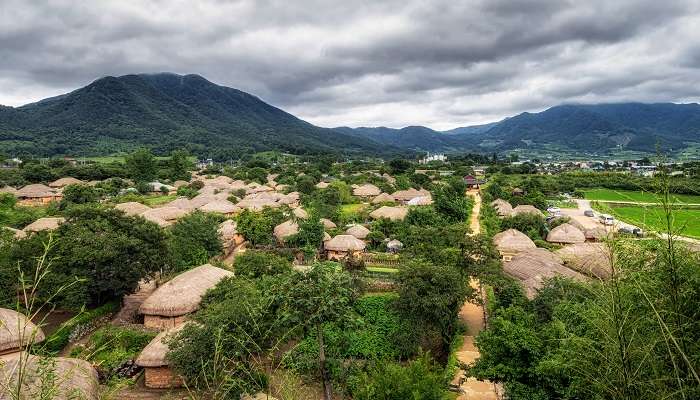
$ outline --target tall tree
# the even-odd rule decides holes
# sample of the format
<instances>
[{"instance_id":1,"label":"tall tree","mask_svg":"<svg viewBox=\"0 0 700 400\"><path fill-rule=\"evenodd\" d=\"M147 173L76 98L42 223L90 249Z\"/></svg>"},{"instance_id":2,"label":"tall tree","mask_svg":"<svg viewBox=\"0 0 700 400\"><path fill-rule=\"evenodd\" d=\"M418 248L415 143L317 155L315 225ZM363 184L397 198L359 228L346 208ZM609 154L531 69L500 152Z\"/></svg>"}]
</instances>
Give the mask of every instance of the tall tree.
<instances>
[{"instance_id":1,"label":"tall tree","mask_svg":"<svg viewBox=\"0 0 700 400\"><path fill-rule=\"evenodd\" d=\"M155 157L151 152L151 151L145 148L141 148L126 156L126 165L130 178L138 182L149 182L154 180L157 175L157 163Z\"/></svg>"}]
</instances>

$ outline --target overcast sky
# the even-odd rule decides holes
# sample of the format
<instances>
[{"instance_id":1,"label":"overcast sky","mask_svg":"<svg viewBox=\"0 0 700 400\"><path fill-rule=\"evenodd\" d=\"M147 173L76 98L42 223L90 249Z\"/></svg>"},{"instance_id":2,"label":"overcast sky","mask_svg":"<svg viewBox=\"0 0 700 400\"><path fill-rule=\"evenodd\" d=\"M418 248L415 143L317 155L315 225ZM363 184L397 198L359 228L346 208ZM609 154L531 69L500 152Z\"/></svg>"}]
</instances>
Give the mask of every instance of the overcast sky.
<instances>
[{"instance_id":1,"label":"overcast sky","mask_svg":"<svg viewBox=\"0 0 700 400\"><path fill-rule=\"evenodd\" d=\"M103 76L162 71L199 74L216 83L244 90L320 126L391 126L422 125L442 129L493 121L525 111L537 111L565 102L669 101L698 102L700 83L700 0L575 0L482 0L316 1L312 0L172 1L117 0L81 1L0 0L0 104L16 106L73 90Z\"/></svg>"}]
</instances>

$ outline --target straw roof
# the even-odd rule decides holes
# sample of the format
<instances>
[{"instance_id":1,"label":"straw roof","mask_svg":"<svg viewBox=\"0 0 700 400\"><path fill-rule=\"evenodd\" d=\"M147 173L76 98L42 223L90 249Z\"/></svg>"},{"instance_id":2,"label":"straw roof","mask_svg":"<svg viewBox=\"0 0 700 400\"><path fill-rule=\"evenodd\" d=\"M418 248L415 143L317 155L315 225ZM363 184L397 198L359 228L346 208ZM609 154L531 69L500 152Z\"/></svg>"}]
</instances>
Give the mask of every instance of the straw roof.
<instances>
[{"instance_id":1,"label":"straw roof","mask_svg":"<svg viewBox=\"0 0 700 400\"><path fill-rule=\"evenodd\" d=\"M46 395L46 374L49 370L55 377L54 385L51 389L51 400L71 400L75 399L98 400L98 374L88 361L78 359L58 357L52 358L44 358L31 355L25 358L15 357L0 363L0 386L7 387L18 387L20 371L22 375L22 389L23 395L22 400L41 398ZM0 399L11 399L1 392Z\"/></svg>"},{"instance_id":2,"label":"straw roof","mask_svg":"<svg viewBox=\"0 0 700 400\"><path fill-rule=\"evenodd\" d=\"M222 240L225 241L231 240L237 233L238 235L237 228L237 222L230 220L226 220L220 224L217 231Z\"/></svg>"},{"instance_id":3,"label":"straw roof","mask_svg":"<svg viewBox=\"0 0 700 400\"><path fill-rule=\"evenodd\" d=\"M179 188L185 186L186 186L190 183L189 182L182 180L176 180L173 184L173 185L175 188Z\"/></svg>"},{"instance_id":4,"label":"straw roof","mask_svg":"<svg viewBox=\"0 0 700 400\"><path fill-rule=\"evenodd\" d=\"M419 196L412 199L407 202L408 205L415 206L424 206L433 204L432 196L430 195L426 195L428 196Z\"/></svg>"},{"instance_id":5,"label":"straw roof","mask_svg":"<svg viewBox=\"0 0 700 400\"><path fill-rule=\"evenodd\" d=\"M494 208L499 216L505 217L506 216L510 216L513 212L513 208L510 203L504 200L499 198L490 203Z\"/></svg>"},{"instance_id":6,"label":"straw roof","mask_svg":"<svg viewBox=\"0 0 700 400\"><path fill-rule=\"evenodd\" d=\"M368 197L377 196L381 194L381 190L376 186L372 184L367 183L359 186L353 189L353 196Z\"/></svg>"},{"instance_id":7,"label":"straw roof","mask_svg":"<svg viewBox=\"0 0 700 400\"><path fill-rule=\"evenodd\" d=\"M235 213L240 211L241 209L229 201L227 200L217 200L208 203L198 209L204 212L209 212L226 214L230 214Z\"/></svg>"},{"instance_id":8,"label":"straw roof","mask_svg":"<svg viewBox=\"0 0 700 400\"><path fill-rule=\"evenodd\" d=\"M274 227L273 234L278 241L282 242L288 237L296 234L300 231L297 223L291 220L288 220Z\"/></svg>"},{"instance_id":9,"label":"straw roof","mask_svg":"<svg viewBox=\"0 0 700 400\"><path fill-rule=\"evenodd\" d=\"M160 227L163 228L170 226L174 222L168 221L167 221L159 217L151 215L144 215L146 214L142 215L147 221L154 223Z\"/></svg>"},{"instance_id":10,"label":"straw roof","mask_svg":"<svg viewBox=\"0 0 700 400\"><path fill-rule=\"evenodd\" d=\"M354 225L352 226L346 230L346 234L351 235L358 239L365 239L371 231L365 227L361 225Z\"/></svg>"},{"instance_id":11,"label":"straw roof","mask_svg":"<svg viewBox=\"0 0 700 400\"><path fill-rule=\"evenodd\" d=\"M157 219L161 219L167 221L172 221L182 217L188 214L188 211L176 207L168 206L163 206L165 207L154 208L147 211L142 214L143 217L149 220L152 218Z\"/></svg>"},{"instance_id":12,"label":"straw roof","mask_svg":"<svg viewBox=\"0 0 700 400\"><path fill-rule=\"evenodd\" d=\"M183 329L186 324L183 324L169 329L159 333L142 351L135 361L136 364L141 367L157 367L168 366L169 362L167 358L167 354L170 350L167 341Z\"/></svg>"},{"instance_id":13,"label":"straw roof","mask_svg":"<svg viewBox=\"0 0 700 400\"><path fill-rule=\"evenodd\" d=\"M274 191L274 189L266 185L260 185L252 186L252 183L247 190L247 193L256 193L263 192Z\"/></svg>"},{"instance_id":14,"label":"straw roof","mask_svg":"<svg viewBox=\"0 0 700 400\"><path fill-rule=\"evenodd\" d=\"M585 229L584 234L586 239L588 240L601 241L607 239L611 235L611 231L609 231L603 226L598 226L594 228Z\"/></svg>"},{"instance_id":15,"label":"straw roof","mask_svg":"<svg viewBox=\"0 0 700 400\"><path fill-rule=\"evenodd\" d=\"M408 190L400 190L393 193L392 196L398 201L409 201L414 198L422 196L426 196L430 194L430 192L423 190L417 190L413 188L409 188Z\"/></svg>"},{"instance_id":16,"label":"straw roof","mask_svg":"<svg viewBox=\"0 0 700 400\"><path fill-rule=\"evenodd\" d=\"M548 234L546 240L553 243L567 243L571 244L576 243L581 243L585 242L585 236L583 232L579 229L572 225L568 223L564 223L551 230Z\"/></svg>"},{"instance_id":17,"label":"straw roof","mask_svg":"<svg viewBox=\"0 0 700 400\"><path fill-rule=\"evenodd\" d=\"M538 248L522 252L514 256L511 261L503 264L503 270L509 275L519 280L525 288L527 297L532 298L536 297L537 292L543 285L545 279L557 276L562 276L580 280L586 279L583 275L564 266L562 258L555 254L545 249Z\"/></svg>"},{"instance_id":18,"label":"straw roof","mask_svg":"<svg viewBox=\"0 0 700 400\"><path fill-rule=\"evenodd\" d=\"M0 193L9 193L15 195L17 194L18 190L15 188L11 186L5 186L1 188L0 189Z\"/></svg>"},{"instance_id":19,"label":"straw roof","mask_svg":"<svg viewBox=\"0 0 700 400\"><path fill-rule=\"evenodd\" d=\"M531 205L519 205L514 208L513 209L513 215L528 214L535 214L539 216L544 217L544 215L540 210L535 207Z\"/></svg>"},{"instance_id":20,"label":"straw roof","mask_svg":"<svg viewBox=\"0 0 700 400\"><path fill-rule=\"evenodd\" d=\"M334 222L329 219L325 218L321 218L320 220L323 225L325 229L333 229L337 228L337 226Z\"/></svg>"},{"instance_id":21,"label":"straw roof","mask_svg":"<svg viewBox=\"0 0 700 400\"><path fill-rule=\"evenodd\" d=\"M48 186L52 188L62 188L69 185L74 184L81 184L84 182L82 181L72 177L65 177L56 180L50 183L49 184Z\"/></svg>"},{"instance_id":22,"label":"straw roof","mask_svg":"<svg viewBox=\"0 0 700 400\"><path fill-rule=\"evenodd\" d=\"M199 194L191 199L188 200L188 204L191 209L195 209L203 206L209 203L220 199L213 193L210 194Z\"/></svg>"},{"instance_id":23,"label":"straw roof","mask_svg":"<svg viewBox=\"0 0 700 400\"><path fill-rule=\"evenodd\" d=\"M387 193L381 193L372 200L373 205L374 204L387 203L392 203L396 201L394 197L394 196L391 195Z\"/></svg>"},{"instance_id":24,"label":"straw roof","mask_svg":"<svg viewBox=\"0 0 700 400\"><path fill-rule=\"evenodd\" d=\"M23 230L26 232L36 232L48 230L54 230L58 228L64 221L65 223L65 218L61 217L44 217L38 219L32 223L26 226Z\"/></svg>"},{"instance_id":25,"label":"straw roof","mask_svg":"<svg viewBox=\"0 0 700 400\"><path fill-rule=\"evenodd\" d=\"M366 245L363 241L358 239L351 235L347 234L345 235L338 235L334 237L330 240L324 242L324 249L332 251L355 251L364 250Z\"/></svg>"},{"instance_id":26,"label":"straw roof","mask_svg":"<svg viewBox=\"0 0 700 400\"><path fill-rule=\"evenodd\" d=\"M324 189L328 187L329 185L329 183L321 181L314 186L319 189Z\"/></svg>"},{"instance_id":27,"label":"straw roof","mask_svg":"<svg viewBox=\"0 0 700 400\"><path fill-rule=\"evenodd\" d=\"M509 229L493 236L493 242L499 252L514 253L535 249L536 247L535 243L525 234L515 229Z\"/></svg>"},{"instance_id":28,"label":"straw roof","mask_svg":"<svg viewBox=\"0 0 700 400\"><path fill-rule=\"evenodd\" d=\"M386 173L385 172L382 176L388 183L392 184L392 185L396 183L396 179L390 175Z\"/></svg>"},{"instance_id":29,"label":"straw roof","mask_svg":"<svg viewBox=\"0 0 700 400\"><path fill-rule=\"evenodd\" d=\"M43 331L27 318L25 315L9 309L0 308L0 354L8 350L22 348L34 343L42 342L45 338Z\"/></svg>"},{"instance_id":30,"label":"straw roof","mask_svg":"<svg viewBox=\"0 0 700 400\"><path fill-rule=\"evenodd\" d=\"M167 316L181 316L192 312L198 309L202 297L208 289L213 288L222 278L233 276L232 272L207 264L205 264L178 275L158 288L143 302L140 308L140 314Z\"/></svg>"},{"instance_id":31,"label":"straw roof","mask_svg":"<svg viewBox=\"0 0 700 400\"><path fill-rule=\"evenodd\" d=\"M325 242L329 241L330 239L331 241L331 236L326 232L324 232L322 241Z\"/></svg>"},{"instance_id":32,"label":"straw roof","mask_svg":"<svg viewBox=\"0 0 700 400\"><path fill-rule=\"evenodd\" d=\"M610 249L605 243L578 243L565 246L555 252L562 258L566 266L577 271L603 279L609 278L612 270L610 256L611 254Z\"/></svg>"},{"instance_id":33,"label":"straw roof","mask_svg":"<svg viewBox=\"0 0 700 400\"><path fill-rule=\"evenodd\" d=\"M25 231L9 227L3 227L1 228L9 231L13 233L13 237L16 239L22 239L26 237L27 235L27 233Z\"/></svg>"},{"instance_id":34,"label":"straw roof","mask_svg":"<svg viewBox=\"0 0 700 400\"><path fill-rule=\"evenodd\" d=\"M408 212L408 208L404 207L397 207L383 206L376 210L375 210L369 214L371 218L378 219L384 218L391 220L404 220Z\"/></svg>"},{"instance_id":35,"label":"straw roof","mask_svg":"<svg viewBox=\"0 0 700 400\"><path fill-rule=\"evenodd\" d=\"M189 198L183 197L178 197L178 198L166 204L167 207L173 207L178 208L184 210L191 210L195 208L192 204L192 203Z\"/></svg>"},{"instance_id":36,"label":"straw roof","mask_svg":"<svg viewBox=\"0 0 700 400\"><path fill-rule=\"evenodd\" d=\"M136 202L125 202L127 203L122 203L115 205L115 209L122 211L125 215L129 216L133 216L142 214L145 212L150 210L151 208L143 204Z\"/></svg>"},{"instance_id":37,"label":"straw roof","mask_svg":"<svg viewBox=\"0 0 700 400\"><path fill-rule=\"evenodd\" d=\"M45 185L41 184L31 184L23 187L17 191L16 196L20 198L36 198L49 197L58 196L55 190Z\"/></svg>"},{"instance_id":38,"label":"straw roof","mask_svg":"<svg viewBox=\"0 0 700 400\"><path fill-rule=\"evenodd\" d=\"M310 216L309 215L306 211L299 207L300 208L295 208L292 212L295 217L301 219L306 219Z\"/></svg>"},{"instance_id":39,"label":"straw roof","mask_svg":"<svg viewBox=\"0 0 700 400\"><path fill-rule=\"evenodd\" d=\"M403 249L404 246L403 243L398 240L394 239L392 240L390 240L386 245L387 249L395 250L399 250Z\"/></svg>"}]
</instances>

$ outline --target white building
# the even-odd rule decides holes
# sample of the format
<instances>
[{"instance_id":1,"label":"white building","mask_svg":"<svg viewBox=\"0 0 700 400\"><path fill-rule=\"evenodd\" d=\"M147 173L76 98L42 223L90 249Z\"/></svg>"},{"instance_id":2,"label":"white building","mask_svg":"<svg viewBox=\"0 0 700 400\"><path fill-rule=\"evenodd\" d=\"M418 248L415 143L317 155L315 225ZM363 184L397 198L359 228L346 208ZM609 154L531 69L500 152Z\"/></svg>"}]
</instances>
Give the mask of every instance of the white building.
<instances>
[{"instance_id":1,"label":"white building","mask_svg":"<svg viewBox=\"0 0 700 400\"><path fill-rule=\"evenodd\" d=\"M419 160L420 165L421 164L425 164L429 163L433 161L439 161L444 162L448 159L447 158L444 154L435 154L431 155L429 152L423 159Z\"/></svg>"}]
</instances>

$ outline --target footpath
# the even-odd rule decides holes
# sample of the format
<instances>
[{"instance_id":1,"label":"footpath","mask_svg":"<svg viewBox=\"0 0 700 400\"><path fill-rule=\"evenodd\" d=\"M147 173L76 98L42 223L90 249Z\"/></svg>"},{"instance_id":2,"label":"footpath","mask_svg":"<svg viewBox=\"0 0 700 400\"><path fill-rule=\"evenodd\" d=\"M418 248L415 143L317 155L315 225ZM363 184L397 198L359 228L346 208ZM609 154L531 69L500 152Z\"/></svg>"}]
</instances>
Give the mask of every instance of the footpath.
<instances>
[{"instance_id":1,"label":"footpath","mask_svg":"<svg viewBox=\"0 0 700 400\"><path fill-rule=\"evenodd\" d=\"M462 307L459 314L460 319L468 328L463 339L463 345L456 354L457 359L461 362L467 364L473 363L479 356L479 352L474 343L475 336L484 328L485 322L485 315L483 307L467 301ZM480 381L473 378L464 379L464 371L458 370L452 382L453 386L458 386L461 393L456 400L498 400L497 389L494 383L487 381ZM478 191L469 191L466 193L474 198L474 203L470 219L470 225L473 235L480 233L479 217L481 206L481 197ZM469 284L483 297L480 284L477 279L472 279Z\"/></svg>"}]
</instances>

